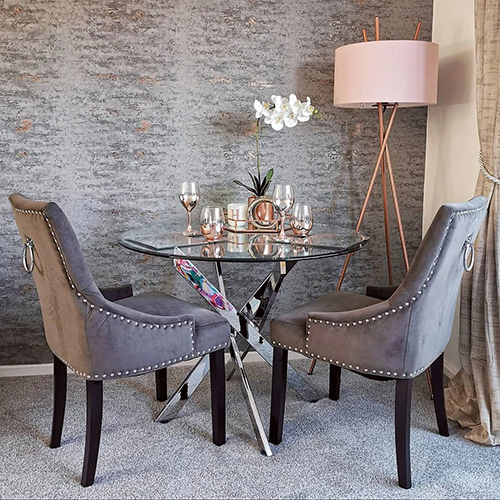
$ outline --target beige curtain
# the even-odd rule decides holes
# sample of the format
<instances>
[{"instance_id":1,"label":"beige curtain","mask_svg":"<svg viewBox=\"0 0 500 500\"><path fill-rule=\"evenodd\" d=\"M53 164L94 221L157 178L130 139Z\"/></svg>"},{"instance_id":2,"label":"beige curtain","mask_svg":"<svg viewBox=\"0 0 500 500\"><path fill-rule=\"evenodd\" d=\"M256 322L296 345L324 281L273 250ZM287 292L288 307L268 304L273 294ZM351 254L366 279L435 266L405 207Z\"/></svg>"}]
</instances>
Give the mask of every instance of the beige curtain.
<instances>
[{"instance_id":1,"label":"beige curtain","mask_svg":"<svg viewBox=\"0 0 500 500\"><path fill-rule=\"evenodd\" d=\"M477 108L479 135L482 160L481 170L476 188L476 194L487 196L491 201L489 212L476 241L476 259L473 271L465 276L462 291L460 326L460 355L463 368L452 380L446 392L448 416L470 430L465 437L486 445L500 445L500 324L499 320L500 290L500 228L498 215L499 211L500 143L500 0L475 0L475 6Z\"/></svg>"}]
</instances>

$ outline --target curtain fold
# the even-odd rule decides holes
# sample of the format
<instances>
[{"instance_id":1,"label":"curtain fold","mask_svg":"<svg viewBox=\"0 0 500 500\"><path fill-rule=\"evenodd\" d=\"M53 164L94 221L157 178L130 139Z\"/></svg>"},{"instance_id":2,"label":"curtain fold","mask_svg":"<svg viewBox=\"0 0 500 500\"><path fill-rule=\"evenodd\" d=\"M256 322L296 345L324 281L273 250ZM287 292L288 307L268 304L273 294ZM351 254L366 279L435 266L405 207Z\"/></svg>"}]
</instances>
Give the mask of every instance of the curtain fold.
<instances>
[{"instance_id":1,"label":"curtain fold","mask_svg":"<svg viewBox=\"0 0 500 500\"><path fill-rule=\"evenodd\" d=\"M473 271L465 276L462 287L460 318L460 354L462 369L451 381L446 393L448 417L471 429L465 437L476 442L488 445L500 445L500 268L499 185L480 172L476 188L476 195L484 195L490 199L490 208L475 244L476 259ZM475 0L475 9L477 112L482 166L491 177L499 180L500 171L500 0Z\"/></svg>"}]
</instances>

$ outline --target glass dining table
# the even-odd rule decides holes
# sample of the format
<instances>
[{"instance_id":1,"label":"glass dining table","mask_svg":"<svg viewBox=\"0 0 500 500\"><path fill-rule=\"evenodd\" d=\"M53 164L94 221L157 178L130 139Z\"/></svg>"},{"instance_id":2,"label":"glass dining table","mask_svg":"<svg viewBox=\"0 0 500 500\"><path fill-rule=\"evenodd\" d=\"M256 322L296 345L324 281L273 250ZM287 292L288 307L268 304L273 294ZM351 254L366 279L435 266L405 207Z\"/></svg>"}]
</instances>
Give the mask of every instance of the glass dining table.
<instances>
[{"instance_id":1,"label":"glass dining table","mask_svg":"<svg viewBox=\"0 0 500 500\"><path fill-rule=\"evenodd\" d=\"M175 269L208 303L213 309L227 319L232 328L230 355L226 368L226 375L229 379L237 369L241 377L243 391L257 439L264 454L268 456L272 454L243 363L244 358L252 349L272 366L273 348L262 334L263 329L278 292L285 278L299 261L335 257L355 252L363 248L368 242L368 238L356 231L317 225L307 237L295 237L289 233L290 243L278 243L272 240L275 235L271 233L227 232L219 241L210 242L201 237L187 237L178 232L173 232L163 225L144 227L130 230L122 234L118 241L121 246L137 252L171 259ZM226 296L222 263L241 263L248 265L266 262L275 264L273 268L238 311ZM199 360L157 416L156 421L172 420L209 371L209 357L207 352ZM312 402L321 398L292 366L288 365L288 384L306 400ZM192 262L214 262L218 284L212 284Z\"/></svg>"}]
</instances>

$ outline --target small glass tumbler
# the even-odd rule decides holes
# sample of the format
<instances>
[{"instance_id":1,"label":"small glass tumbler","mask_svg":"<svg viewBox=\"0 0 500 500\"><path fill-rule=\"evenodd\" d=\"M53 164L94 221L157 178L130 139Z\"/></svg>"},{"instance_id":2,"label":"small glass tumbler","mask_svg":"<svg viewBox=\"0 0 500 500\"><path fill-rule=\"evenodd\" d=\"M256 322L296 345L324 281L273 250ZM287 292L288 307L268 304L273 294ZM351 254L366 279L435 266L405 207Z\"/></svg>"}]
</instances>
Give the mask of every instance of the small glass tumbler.
<instances>
[{"instance_id":1,"label":"small glass tumbler","mask_svg":"<svg viewBox=\"0 0 500 500\"><path fill-rule=\"evenodd\" d=\"M201 232L206 239L210 241L214 241L220 239L224 233L225 223L223 208L219 206L207 206L202 209L200 220L200 224Z\"/></svg>"},{"instance_id":2,"label":"small glass tumbler","mask_svg":"<svg viewBox=\"0 0 500 500\"><path fill-rule=\"evenodd\" d=\"M309 233L313 226L313 215L311 206L308 204L300 203L296 203L293 207L292 212L292 216L290 220L290 225L293 231L294 235L301 237L305 237Z\"/></svg>"}]
</instances>

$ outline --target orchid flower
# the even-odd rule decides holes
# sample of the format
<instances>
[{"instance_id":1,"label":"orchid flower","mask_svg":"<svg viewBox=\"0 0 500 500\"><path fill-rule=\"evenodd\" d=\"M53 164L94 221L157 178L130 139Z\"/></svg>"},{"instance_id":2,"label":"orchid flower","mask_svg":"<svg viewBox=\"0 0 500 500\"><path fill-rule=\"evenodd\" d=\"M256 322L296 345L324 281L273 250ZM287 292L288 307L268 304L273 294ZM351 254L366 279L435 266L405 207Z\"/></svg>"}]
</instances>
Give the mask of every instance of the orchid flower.
<instances>
[{"instance_id":1,"label":"orchid flower","mask_svg":"<svg viewBox=\"0 0 500 500\"><path fill-rule=\"evenodd\" d=\"M311 102L310 97L307 97L307 101L305 103L301 103L300 108L298 115L298 120L302 122L304 122L308 121L314 112L315 110L314 106L311 105Z\"/></svg>"},{"instance_id":2,"label":"orchid flower","mask_svg":"<svg viewBox=\"0 0 500 500\"><path fill-rule=\"evenodd\" d=\"M278 131L282 129L284 125L284 117L283 113L278 112L274 111L271 117L271 125L274 130Z\"/></svg>"},{"instance_id":3,"label":"orchid flower","mask_svg":"<svg viewBox=\"0 0 500 500\"><path fill-rule=\"evenodd\" d=\"M255 117L258 118L263 117L261 116L267 117L271 116L271 114L270 103L263 101L261 102L255 99L254 103L254 107L256 111Z\"/></svg>"},{"instance_id":4,"label":"orchid flower","mask_svg":"<svg viewBox=\"0 0 500 500\"><path fill-rule=\"evenodd\" d=\"M255 115L257 122L255 129L256 158L257 168L257 175L249 173L252 180L252 186L248 186L237 180L233 181L238 185L245 188L256 196L264 196L270 185L275 170L270 169L265 176L261 175L260 154L260 126L261 118L276 131L282 130L285 126L288 128L293 128L300 122L306 122L313 116L320 117L319 113L311 103L310 97L307 97L306 102L301 102L295 94L290 94L288 98L277 95L272 95L270 102L255 100L254 103Z\"/></svg>"}]
</instances>

